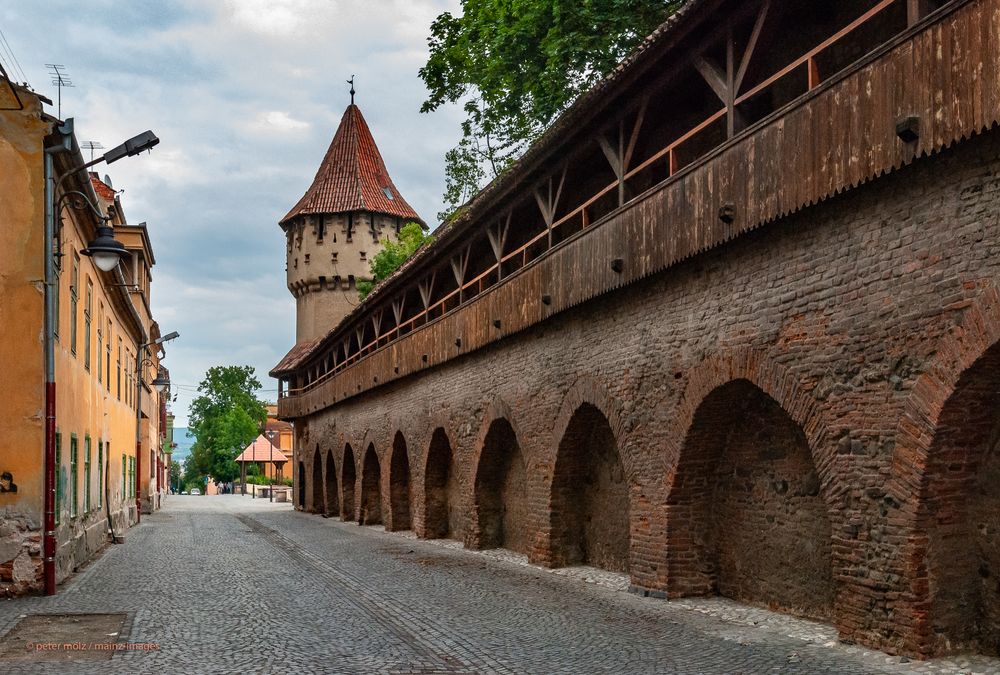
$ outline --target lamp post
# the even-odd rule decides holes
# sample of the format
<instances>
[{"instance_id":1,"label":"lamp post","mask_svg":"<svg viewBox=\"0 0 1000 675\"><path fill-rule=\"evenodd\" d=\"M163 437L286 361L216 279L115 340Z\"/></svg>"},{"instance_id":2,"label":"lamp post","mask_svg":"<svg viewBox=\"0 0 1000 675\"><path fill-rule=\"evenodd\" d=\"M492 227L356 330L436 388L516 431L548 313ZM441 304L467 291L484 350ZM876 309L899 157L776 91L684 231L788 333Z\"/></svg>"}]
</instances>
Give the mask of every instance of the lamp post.
<instances>
[{"instance_id":1,"label":"lamp post","mask_svg":"<svg viewBox=\"0 0 1000 675\"><path fill-rule=\"evenodd\" d=\"M53 131L61 141L45 149L44 156L45 198L44 251L44 308L45 416L44 496L43 571L45 595L56 594L56 580L55 559L56 554L55 509L56 477L55 452L56 402L55 361L55 344L56 306L59 290L56 279L55 240L58 203L62 196L57 196L64 180L102 161L110 164L124 157L133 156L158 144L159 140L151 131L147 131L116 147L101 157L69 170L56 179L54 155L73 151L74 126L72 118L57 125ZM83 195L85 202L96 211L96 207ZM102 228L108 221L102 220ZM97 265L104 270L103 263Z\"/></svg>"},{"instance_id":2,"label":"lamp post","mask_svg":"<svg viewBox=\"0 0 1000 675\"><path fill-rule=\"evenodd\" d=\"M179 333L175 331L157 339L141 345L136 360L136 454L135 488L136 500L136 524L141 522L141 505L142 497L141 490L142 462L141 413L142 391L144 383L143 372L143 367L152 365L152 359L148 354L148 348L152 346L158 346L179 337ZM162 371L158 371L157 377L151 383L159 393L163 393L170 385L169 379L165 377Z\"/></svg>"}]
</instances>

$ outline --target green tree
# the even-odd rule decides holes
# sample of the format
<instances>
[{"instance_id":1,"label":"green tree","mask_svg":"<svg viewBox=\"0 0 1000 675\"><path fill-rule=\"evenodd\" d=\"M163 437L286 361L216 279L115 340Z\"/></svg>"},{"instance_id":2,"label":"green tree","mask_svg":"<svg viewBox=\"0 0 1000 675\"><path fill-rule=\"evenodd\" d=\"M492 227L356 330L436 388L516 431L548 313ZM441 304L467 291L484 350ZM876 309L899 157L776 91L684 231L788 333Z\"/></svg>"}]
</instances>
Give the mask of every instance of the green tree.
<instances>
[{"instance_id":1,"label":"green tree","mask_svg":"<svg viewBox=\"0 0 1000 675\"><path fill-rule=\"evenodd\" d=\"M200 395L192 402L189 411L189 427L196 439L191 454L185 463L185 481L190 483L211 475L216 481L229 482L239 476L239 469L234 459L260 432L266 422L267 414L264 402L256 398L255 392L262 387L251 366L221 366L210 368L199 386Z\"/></svg>"},{"instance_id":2,"label":"green tree","mask_svg":"<svg viewBox=\"0 0 1000 675\"><path fill-rule=\"evenodd\" d=\"M179 488L182 469L180 462L171 459L170 466L170 478L169 480L171 488Z\"/></svg>"},{"instance_id":3,"label":"green tree","mask_svg":"<svg viewBox=\"0 0 1000 675\"><path fill-rule=\"evenodd\" d=\"M637 44L682 4L684 0L462 0L462 15L458 17L444 11L431 25L428 60L419 73L430 92L420 111L430 112L449 102L463 105L465 115L460 144L446 154L446 212L439 215L444 221L481 188L484 181L498 176L548 125L578 95L611 71Z\"/></svg>"},{"instance_id":4,"label":"green tree","mask_svg":"<svg viewBox=\"0 0 1000 675\"><path fill-rule=\"evenodd\" d=\"M432 241L433 237L425 233L421 225L415 222L409 222L400 229L398 242L394 242L388 239L382 241L382 249L370 260L370 269L373 281L361 280L356 283L360 299L364 300L375 285L389 276L423 245Z\"/></svg>"}]
</instances>

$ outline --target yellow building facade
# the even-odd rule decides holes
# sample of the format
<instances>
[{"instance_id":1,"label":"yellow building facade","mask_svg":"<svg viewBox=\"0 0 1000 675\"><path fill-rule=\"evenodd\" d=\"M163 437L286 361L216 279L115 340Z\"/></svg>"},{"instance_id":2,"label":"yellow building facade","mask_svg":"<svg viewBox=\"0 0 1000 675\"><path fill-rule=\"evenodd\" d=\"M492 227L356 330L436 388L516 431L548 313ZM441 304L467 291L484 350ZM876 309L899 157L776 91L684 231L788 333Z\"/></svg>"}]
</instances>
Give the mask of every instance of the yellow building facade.
<instances>
[{"instance_id":1,"label":"yellow building facade","mask_svg":"<svg viewBox=\"0 0 1000 675\"><path fill-rule=\"evenodd\" d=\"M147 240L127 243L133 264L130 272L128 259L111 272L102 272L83 251L101 223L91 204L109 213L117 231L127 229L118 199L98 196L92 177L78 169L85 161L69 128L42 111L42 97L0 79L0 273L0 321L0 367L7 412L0 420L0 597L42 589L42 548L45 511L45 279L46 149L53 157L54 179L65 177L55 198L56 312L54 347L55 393L55 577L60 582L107 543L110 531L119 536L137 520L137 498L149 468L139 460L162 450L161 408L157 392L139 383L151 379L162 353L152 354L141 373L143 346L159 336L149 310L148 268L153 257ZM150 412L139 417L143 435L137 457L137 410ZM140 260L140 247L149 257Z\"/></svg>"}]
</instances>

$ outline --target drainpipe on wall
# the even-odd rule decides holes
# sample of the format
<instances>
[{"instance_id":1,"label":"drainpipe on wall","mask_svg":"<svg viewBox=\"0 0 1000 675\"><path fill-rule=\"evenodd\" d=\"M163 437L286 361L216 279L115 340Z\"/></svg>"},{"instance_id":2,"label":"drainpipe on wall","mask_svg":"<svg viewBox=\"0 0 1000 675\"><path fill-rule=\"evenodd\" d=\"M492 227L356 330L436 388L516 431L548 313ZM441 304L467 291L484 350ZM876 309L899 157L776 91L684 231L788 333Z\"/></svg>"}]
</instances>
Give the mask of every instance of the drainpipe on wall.
<instances>
[{"instance_id":1,"label":"drainpipe on wall","mask_svg":"<svg viewBox=\"0 0 1000 675\"><path fill-rule=\"evenodd\" d=\"M59 290L56 284L54 243L56 227L54 154L68 151L72 132L72 120L56 126L55 131L62 135L62 143L44 149L45 212L43 253L44 257L44 340L45 399L44 460L43 464L44 478L43 568L44 592L50 596L56 593L56 552L57 546L55 517L56 489L55 442L56 416L55 346L56 301Z\"/></svg>"}]
</instances>

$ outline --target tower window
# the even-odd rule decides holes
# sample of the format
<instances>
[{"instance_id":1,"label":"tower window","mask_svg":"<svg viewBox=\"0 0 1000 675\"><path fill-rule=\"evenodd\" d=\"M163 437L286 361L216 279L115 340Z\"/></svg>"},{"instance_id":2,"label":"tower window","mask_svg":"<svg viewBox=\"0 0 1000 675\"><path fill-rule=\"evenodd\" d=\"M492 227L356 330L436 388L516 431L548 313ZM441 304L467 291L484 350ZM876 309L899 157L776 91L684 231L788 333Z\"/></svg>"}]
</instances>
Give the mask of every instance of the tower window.
<instances>
[{"instance_id":1,"label":"tower window","mask_svg":"<svg viewBox=\"0 0 1000 675\"><path fill-rule=\"evenodd\" d=\"M309 255L308 253L304 255L304 264L309 264L310 262L310 253Z\"/></svg>"},{"instance_id":2,"label":"tower window","mask_svg":"<svg viewBox=\"0 0 1000 675\"><path fill-rule=\"evenodd\" d=\"M394 196L390 188L388 187L383 187L382 190L385 195L387 199L391 201L394 200Z\"/></svg>"},{"instance_id":3,"label":"tower window","mask_svg":"<svg viewBox=\"0 0 1000 675\"><path fill-rule=\"evenodd\" d=\"M294 266L293 264L294 269L297 269L298 267L298 258L295 258L294 261Z\"/></svg>"},{"instance_id":4,"label":"tower window","mask_svg":"<svg viewBox=\"0 0 1000 675\"><path fill-rule=\"evenodd\" d=\"M325 217L319 216L316 220L316 230L317 240L320 241L324 240L326 226Z\"/></svg>"},{"instance_id":5,"label":"tower window","mask_svg":"<svg viewBox=\"0 0 1000 675\"><path fill-rule=\"evenodd\" d=\"M362 260L366 260L366 253L365 251L361 251L360 254L360 259Z\"/></svg>"}]
</instances>

